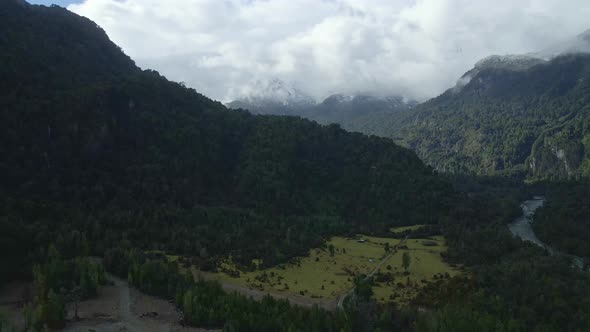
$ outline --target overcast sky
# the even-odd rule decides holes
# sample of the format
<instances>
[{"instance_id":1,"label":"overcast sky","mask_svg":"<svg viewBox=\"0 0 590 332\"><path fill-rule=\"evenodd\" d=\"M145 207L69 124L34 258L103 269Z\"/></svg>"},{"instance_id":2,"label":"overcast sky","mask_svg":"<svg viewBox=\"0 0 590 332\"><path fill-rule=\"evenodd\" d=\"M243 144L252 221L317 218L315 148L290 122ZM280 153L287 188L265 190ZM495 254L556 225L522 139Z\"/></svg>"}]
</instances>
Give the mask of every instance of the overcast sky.
<instances>
[{"instance_id":1,"label":"overcast sky","mask_svg":"<svg viewBox=\"0 0 590 332\"><path fill-rule=\"evenodd\" d=\"M538 50L590 28L590 2L585 0L270 0L86 0L68 6L69 10L92 19L105 29L111 38L116 43L142 67L155 69L172 80L181 81L216 100L227 101L249 92L254 83L276 78L292 83L316 98L322 98L332 93L373 92L379 94L402 95L420 100L435 96L448 88L479 59L491 54L524 53ZM72 1L47 1L67 4Z\"/></svg>"}]
</instances>

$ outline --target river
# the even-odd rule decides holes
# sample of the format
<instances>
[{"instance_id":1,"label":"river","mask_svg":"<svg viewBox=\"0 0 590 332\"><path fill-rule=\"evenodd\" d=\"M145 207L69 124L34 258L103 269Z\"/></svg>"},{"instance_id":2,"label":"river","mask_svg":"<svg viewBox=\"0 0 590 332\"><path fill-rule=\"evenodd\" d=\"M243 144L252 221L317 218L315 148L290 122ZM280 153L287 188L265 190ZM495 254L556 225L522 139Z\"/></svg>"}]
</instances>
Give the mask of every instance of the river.
<instances>
[{"instance_id":1,"label":"river","mask_svg":"<svg viewBox=\"0 0 590 332\"><path fill-rule=\"evenodd\" d=\"M583 268L584 264L584 260L580 257L575 256L562 253L541 241L536 235L532 227L534 213L538 208L542 207L545 201L544 197L536 196L533 199L524 201L521 205L522 215L509 224L509 229L513 235L522 239L522 240L531 242L545 249L552 254L559 254L573 258L573 265L579 268Z\"/></svg>"},{"instance_id":2,"label":"river","mask_svg":"<svg viewBox=\"0 0 590 332\"><path fill-rule=\"evenodd\" d=\"M535 197L535 199L524 201L521 205L522 215L511 223L509 226L511 233L515 236L520 238L525 241L528 241L548 250L549 252L554 253L554 250L550 247L542 242L536 235L532 227L533 217L536 210L544 205L544 198L540 197Z\"/></svg>"}]
</instances>

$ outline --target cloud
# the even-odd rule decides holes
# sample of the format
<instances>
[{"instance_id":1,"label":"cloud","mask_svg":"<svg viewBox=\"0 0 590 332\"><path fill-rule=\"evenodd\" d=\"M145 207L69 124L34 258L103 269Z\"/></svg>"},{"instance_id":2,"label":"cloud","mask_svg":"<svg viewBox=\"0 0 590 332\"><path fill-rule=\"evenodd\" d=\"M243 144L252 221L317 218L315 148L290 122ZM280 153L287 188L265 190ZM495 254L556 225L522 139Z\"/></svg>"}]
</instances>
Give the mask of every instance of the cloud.
<instances>
[{"instance_id":1,"label":"cloud","mask_svg":"<svg viewBox=\"0 0 590 332\"><path fill-rule=\"evenodd\" d=\"M70 5L68 9L93 20L103 27L112 39L142 67L155 69L173 80L180 81L217 100L228 101L246 92L253 83L277 78L296 84L298 88L319 99L333 93L371 92L377 94L399 94L421 100L434 96L453 86L457 79L480 59L491 54L524 53L540 50L589 28L590 7L586 0L496 0L492 1L452 0L145 0L86 0L82 3Z\"/></svg>"}]
</instances>

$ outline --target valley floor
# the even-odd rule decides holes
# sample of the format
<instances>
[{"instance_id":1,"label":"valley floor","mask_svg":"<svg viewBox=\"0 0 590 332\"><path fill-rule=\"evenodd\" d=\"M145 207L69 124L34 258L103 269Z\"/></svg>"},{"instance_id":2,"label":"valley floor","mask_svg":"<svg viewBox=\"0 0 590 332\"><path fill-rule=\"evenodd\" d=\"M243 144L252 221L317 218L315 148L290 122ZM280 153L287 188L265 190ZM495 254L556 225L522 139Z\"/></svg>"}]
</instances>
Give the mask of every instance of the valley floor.
<instances>
[{"instance_id":1,"label":"valley floor","mask_svg":"<svg viewBox=\"0 0 590 332\"><path fill-rule=\"evenodd\" d=\"M333 237L327 244L327 248L312 249L307 257L301 257L293 263L284 264L271 268L248 271L239 270L230 260L222 262L219 273L203 272L191 267L194 277L219 281L226 291L233 291L256 298L260 298L267 294L277 298L287 299L294 304L306 306L318 305L328 310L334 310L340 301L352 288L355 275L363 275L375 274L374 297L381 302L394 302L403 305L411 301L422 287L436 279L450 277L463 273L459 267L452 266L443 261L441 253L447 250L443 236L420 239L409 239L405 241L401 239L373 237L360 235L356 238ZM407 274L402 265L402 257L405 251L410 255L411 261ZM392 249L399 246L397 250L390 252L385 251L386 246ZM175 256L168 256L173 260L179 258ZM333 253L328 249L333 246Z\"/></svg>"},{"instance_id":2,"label":"valley floor","mask_svg":"<svg viewBox=\"0 0 590 332\"><path fill-rule=\"evenodd\" d=\"M400 305L408 304L425 284L440 278L453 276L462 273L461 269L444 262L441 253L446 251L445 239L441 236L417 239L384 238L359 235L354 238L335 237L328 241L326 247L311 249L307 257L301 257L288 264L282 264L276 267L251 271L240 271L228 260L224 261L218 273L202 272L191 266L194 277L219 281L226 291L238 293L260 299L268 294L276 298L285 299L296 305L308 307L316 305L328 310L335 310L352 291L354 278L358 275L367 275L374 278L374 298L381 302L394 302ZM206 330L185 327L180 324L181 316L174 303L143 294L129 286L126 281L109 275L112 285L100 287L98 297L80 303L78 311L79 320L75 322L72 304L68 305L67 324L64 330L69 332L86 331L202 331ZM19 328L24 326L22 306L31 295L30 286L24 282L10 285L0 292L0 310L8 314L10 321ZM405 252L412 258L407 272L403 267L402 259ZM179 260L179 256L167 256L171 260ZM407 227L394 230L394 232L407 231Z\"/></svg>"},{"instance_id":3,"label":"valley floor","mask_svg":"<svg viewBox=\"0 0 590 332\"><path fill-rule=\"evenodd\" d=\"M74 315L72 306L68 306L67 324L63 332L86 332L90 331L103 332L116 332L120 331L139 332L164 332L168 331L205 332L209 330L186 327L180 324L181 317L174 304L164 300L143 294L129 286L126 281L110 276L109 279L113 281L113 285L100 288L98 297L80 303L78 313L80 320L76 321L72 320ZM0 293L0 308L7 313L12 324L21 329L25 326L22 311L22 295L26 293L27 284L12 284Z\"/></svg>"}]
</instances>

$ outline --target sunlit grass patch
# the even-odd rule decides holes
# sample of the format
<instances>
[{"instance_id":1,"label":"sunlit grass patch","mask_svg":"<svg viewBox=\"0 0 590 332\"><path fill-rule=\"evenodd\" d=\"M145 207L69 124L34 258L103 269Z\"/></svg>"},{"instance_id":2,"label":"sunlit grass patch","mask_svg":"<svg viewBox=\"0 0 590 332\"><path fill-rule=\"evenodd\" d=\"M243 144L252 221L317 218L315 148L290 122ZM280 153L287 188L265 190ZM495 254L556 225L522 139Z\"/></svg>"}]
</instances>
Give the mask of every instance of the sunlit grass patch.
<instances>
[{"instance_id":1,"label":"sunlit grass patch","mask_svg":"<svg viewBox=\"0 0 590 332\"><path fill-rule=\"evenodd\" d=\"M319 298L335 299L351 288L354 275L370 273L385 255L385 242L389 242L391 246L397 244L400 240L360 236L356 238L335 237L326 243L328 248L331 244L334 248L333 256L328 249L318 248L310 250L309 256L300 258L297 263L284 264L271 268L253 271L240 271L229 261L221 262L221 270L227 272L209 273L195 271L195 273L211 278L215 278L221 281L260 290L287 293Z\"/></svg>"},{"instance_id":2,"label":"sunlit grass patch","mask_svg":"<svg viewBox=\"0 0 590 332\"><path fill-rule=\"evenodd\" d=\"M368 274L387 256L386 246L392 249L401 243L402 239L384 238L359 235L354 238L334 237L327 243L326 248L310 249L309 256L300 258L291 263L278 265L276 267L251 271L241 271L228 259L221 262L219 271L215 273L199 271L193 267L194 276L200 276L248 288L268 292L335 300L350 289L355 275ZM461 272L457 269L452 267L444 262L440 253L446 251L446 246L442 235L426 239L409 239L400 247L399 251L386 261L381 268L380 273L391 273L394 282L378 282L374 288L375 298L383 302L394 301L400 303L406 303L415 295L423 280L433 280L435 276L447 274L452 276ZM405 250L411 255L411 262L407 276L402 266L402 255ZM334 250L332 255L329 249L332 245ZM175 256L170 256L174 261L179 258ZM400 283L405 286L400 288Z\"/></svg>"},{"instance_id":3,"label":"sunlit grass patch","mask_svg":"<svg viewBox=\"0 0 590 332\"><path fill-rule=\"evenodd\" d=\"M394 301L401 304L405 304L415 296L420 288L427 283L439 278L451 277L462 273L460 269L452 266L444 261L440 253L447 251L447 249L443 236L436 236L429 239L409 239L403 247L408 249L401 249L384 264L385 268L380 272L384 273L391 272L393 280L386 282L377 283L373 289L375 299L384 302ZM403 252L407 252L410 256L411 261L407 275L402 263ZM389 265L391 269L387 269Z\"/></svg>"}]
</instances>

